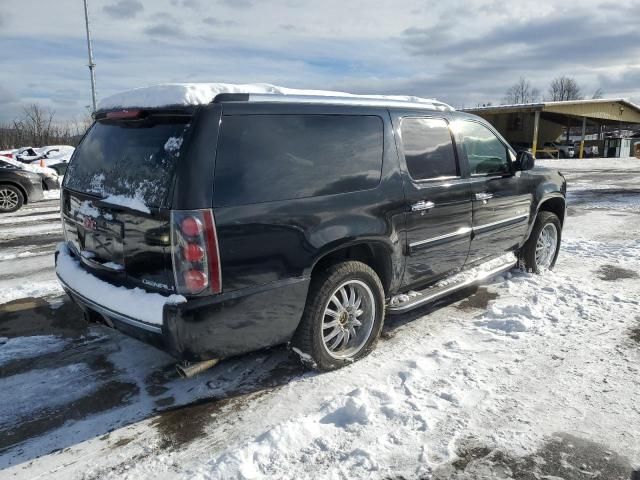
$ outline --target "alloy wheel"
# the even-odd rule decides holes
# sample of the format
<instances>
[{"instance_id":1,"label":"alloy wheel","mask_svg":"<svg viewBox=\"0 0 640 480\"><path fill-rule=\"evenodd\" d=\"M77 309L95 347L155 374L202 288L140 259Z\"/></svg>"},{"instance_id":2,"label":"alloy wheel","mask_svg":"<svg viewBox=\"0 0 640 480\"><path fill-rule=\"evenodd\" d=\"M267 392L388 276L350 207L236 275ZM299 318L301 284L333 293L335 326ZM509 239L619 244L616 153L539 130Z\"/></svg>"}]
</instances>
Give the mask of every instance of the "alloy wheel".
<instances>
[{"instance_id":1,"label":"alloy wheel","mask_svg":"<svg viewBox=\"0 0 640 480\"><path fill-rule=\"evenodd\" d=\"M558 232L556 226L552 223L547 223L540 232L536 245L536 250L535 255L536 259L536 263L539 268L544 268L548 269L552 263L556 253L558 241Z\"/></svg>"},{"instance_id":2,"label":"alloy wheel","mask_svg":"<svg viewBox=\"0 0 640 480\"><path fill-rule=\"evenodd\" d=\"M10 189L6 188L0 188L0 210L11 210L15 208L19 203L18 194L14 191Z\"/></svg>"},{"instance_id":3,"label":"alloy wheel","mask_svg":"<svg viewBox=\"0 0 640 480\"><path fill-rule=\"evenodd\" d=\"M343 359L355 356L365 345L371 334L376 316L375 297L370 287L365 283L359 280L348 280L337 287L330 296L323 313L321 338L324 348L331 357L338 359Z\"/></svg>"}]
</instances>

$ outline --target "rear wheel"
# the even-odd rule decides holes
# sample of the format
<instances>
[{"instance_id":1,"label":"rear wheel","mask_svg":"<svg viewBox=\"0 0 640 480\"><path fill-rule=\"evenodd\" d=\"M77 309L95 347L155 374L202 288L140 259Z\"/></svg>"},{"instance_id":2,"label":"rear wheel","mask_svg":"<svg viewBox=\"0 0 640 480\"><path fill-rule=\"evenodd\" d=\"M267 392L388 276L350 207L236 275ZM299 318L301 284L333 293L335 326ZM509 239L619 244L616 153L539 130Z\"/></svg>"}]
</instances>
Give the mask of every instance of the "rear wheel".
<instances>
[{"instance_id":1,"label":"rear wheel","mask_svg":"<svg viewBox=\"0 0 640 480\"><path fill-rule=\"evenodd\" d=\"M536 273L541 273L546 270L553 270L559 251L561 239L561 224L556 214L550 212L544 211L539 213L531 233L522 250L521 257L525 268L529 271Z\"/></svg>"},{"instance_id":2,"label":"rear wheel","mask_svg":"<svg viewBox=\"0 0 640 480\"><path fill-rule=\"evenodd\" d=\"M376 273L366 264L354 260L335 265L324 271L317 274L312 280L307 301L301 322L292 341L292 346L306 365L322 371L337 369L366 355L373 349L381 331L384 317L384 290Z\"/></svg>"},{"instance_id":3,"label":"rear wheel","mask_svg":"<svg viewBox=\"0 0 640 480\"><path fill-rule=\"evenodd\" d=\"M21 191L17 188L12 185L4 184L0 184L0 212L7 213L17 211L23 205L24 201L24 197Z\"/></svg>"}]
</instances>

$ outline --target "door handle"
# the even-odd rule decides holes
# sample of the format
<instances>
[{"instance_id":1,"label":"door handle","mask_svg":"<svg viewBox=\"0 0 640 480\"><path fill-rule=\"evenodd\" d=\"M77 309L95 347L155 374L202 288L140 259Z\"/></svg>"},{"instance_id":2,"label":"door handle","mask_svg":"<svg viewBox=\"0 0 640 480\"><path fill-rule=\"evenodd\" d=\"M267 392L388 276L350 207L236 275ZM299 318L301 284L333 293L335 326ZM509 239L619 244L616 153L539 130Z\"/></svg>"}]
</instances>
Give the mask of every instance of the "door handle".
<instances>
[{"instance_id":1,"label":"door handle","mask_svg":"<svg viewBox=\"0 0 640 480\"><path fill-rule=\"evenodd\" d=\"M411 205L411 211L415 212L418 211L423 211L428 210L434 207L435 203L434 202L422 200L418 202Z\"/></svg>"},{"instance_id":2,"label":"door handle","mask_svg":"<svg viewBox=\"0 0 640 480\"><path fill-rule=\"evenodd\" d=\"M486 192L479 192L481 193L476 193L475 196L476 200L483 200L485 201L489 199L493 198L493 194Z\"/></svg>"}]
</instances>

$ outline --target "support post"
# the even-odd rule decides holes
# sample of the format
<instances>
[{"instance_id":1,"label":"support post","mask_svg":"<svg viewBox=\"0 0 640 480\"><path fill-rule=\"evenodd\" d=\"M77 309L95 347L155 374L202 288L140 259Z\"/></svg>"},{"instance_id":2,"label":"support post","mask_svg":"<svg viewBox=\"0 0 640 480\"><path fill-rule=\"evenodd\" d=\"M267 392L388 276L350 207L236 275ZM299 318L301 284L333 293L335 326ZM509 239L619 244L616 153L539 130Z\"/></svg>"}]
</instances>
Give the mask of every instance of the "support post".
<instances>
[{"instance_id":1,"label":"support post","mask_svg":"<svg viewBox=\"0 0 640 480\"><path fill-rule=\"evenodd\" d=\"M579 158L581 159L583 158L584 150L584 146L586 130L586 117L583 117L582 128L580 145Z\"/></svg>"},{"instance_id":2,"label":"support post","mask_svg":"<svg viewBox=\"0 0 640 480\"><path fill-rule=\"evenodd\" d=\"M538 138L539 124L540 115L540 111L536 111L534 115L534 129L533 134L532 151L532 155L535 157L537 149Z\"/></svg>"}]
</instances>

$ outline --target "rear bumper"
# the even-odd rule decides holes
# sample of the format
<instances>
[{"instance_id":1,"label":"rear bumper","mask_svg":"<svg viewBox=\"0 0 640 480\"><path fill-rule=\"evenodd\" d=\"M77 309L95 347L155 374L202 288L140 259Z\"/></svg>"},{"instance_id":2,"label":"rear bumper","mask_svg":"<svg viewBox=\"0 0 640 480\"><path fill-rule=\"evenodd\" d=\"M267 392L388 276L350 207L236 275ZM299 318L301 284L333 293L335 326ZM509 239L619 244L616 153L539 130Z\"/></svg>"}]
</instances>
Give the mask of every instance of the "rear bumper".
<instances>
[{"instance_id":1,"label":"rear bumper","mask_svg":"<svg viewBox=\"0 0 640 480\"><path fill-rule=\"evenodd\" d=\"M293 279L276 283L213 296L194 299L181 303L164 305L161 324L153 324L134 318L121 309L108 308L98 298L92 298L71 287L57 271L59 281L67 294L82 310L96 314L106 324L128 335L167 351L178 360L197 361L212 358L222 358L241 354L289 341L299 323L306 300L309 283L308 279ZM56 252L56 267L58 263L58 252Z\"/></svg>"}]
</instances>

